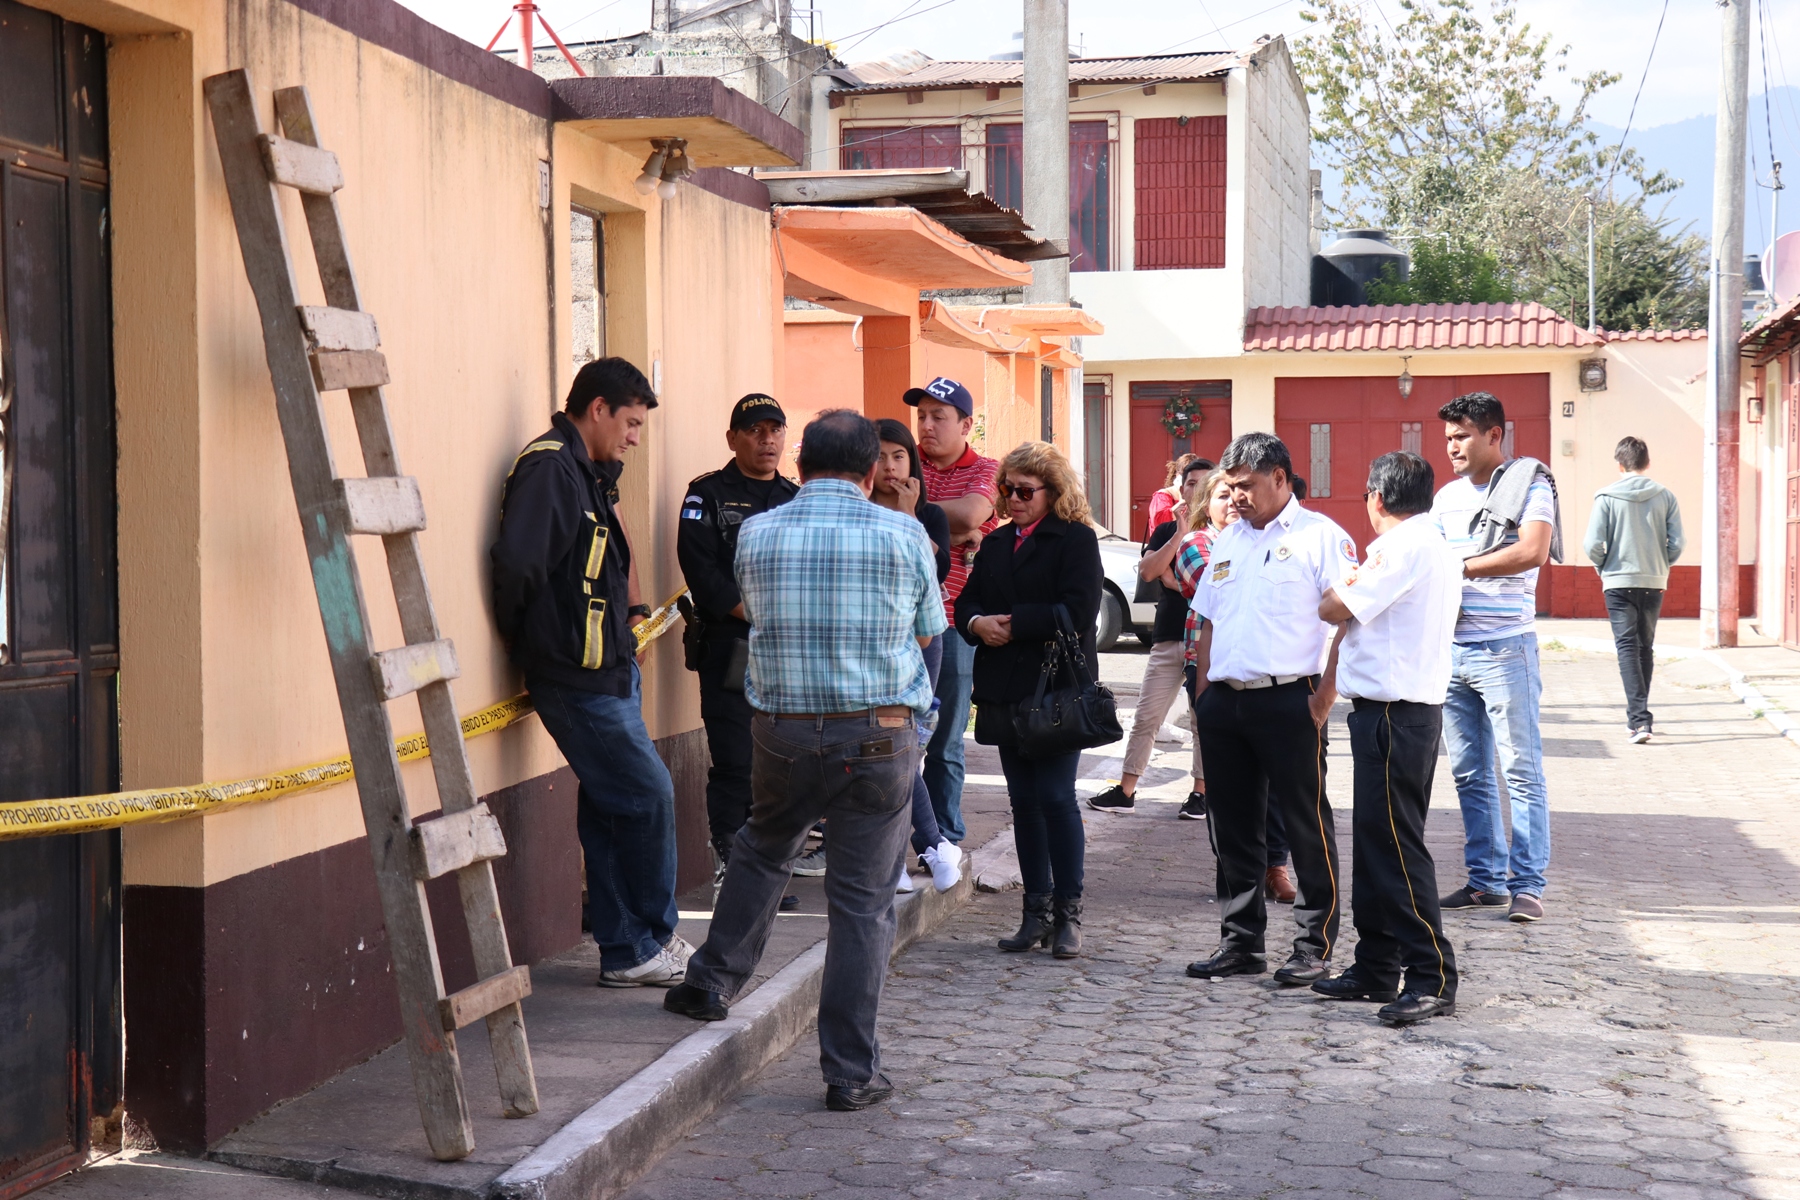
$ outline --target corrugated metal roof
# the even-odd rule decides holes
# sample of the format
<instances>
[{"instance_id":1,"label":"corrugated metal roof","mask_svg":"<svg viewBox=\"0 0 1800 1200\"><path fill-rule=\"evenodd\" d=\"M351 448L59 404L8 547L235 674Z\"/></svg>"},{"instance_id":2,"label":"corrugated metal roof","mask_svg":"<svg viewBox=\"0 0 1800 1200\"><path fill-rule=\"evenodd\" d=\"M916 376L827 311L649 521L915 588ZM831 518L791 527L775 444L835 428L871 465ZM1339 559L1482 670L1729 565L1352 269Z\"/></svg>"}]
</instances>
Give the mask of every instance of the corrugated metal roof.
<instances>
[{"instance_id":1,"label":"corrugated metal roof","mask_svg":"<svg viewBox=\"0 0 1800 1200\"><path fill-rule=\"evenodd\" d=\"M1739 353L1751 359L1754 365L1764 365L1800 344L1800 295L1779 309L1771 312L1741 336Z\"/></svg>"},{"instance_id":2,"label":"corrugated metal roof","mask_svg":"<svg viewBox=\"0 0 1800 1200\"><path fill-rule=\"evenodd\" d=\"M1068 76L1073 84L1188 82L1217 77L1242 64L1248 55L1237 52L1108 58L1070 59ZM1015 60L934 60L917 68L833 91L864 94L953 89L986 86L1022 86L1023 62ZM853 72L833 72L839 79Z\"/></svg>"},{"instance_id":3,"label":"corrugated metal roof","mask_svg":"<svg viewBox=\"0 0 1800 1200\"><path fill-rule=\"evenodd\" d=\"M1599 346L1604 340L1603 335L1588 332L1540 304L1437 304L1394 306L1252 308L1246 316L1244 349L1267 351L1373 351L1494 348L1549 348Z\"/></svg>"}]
</instances>

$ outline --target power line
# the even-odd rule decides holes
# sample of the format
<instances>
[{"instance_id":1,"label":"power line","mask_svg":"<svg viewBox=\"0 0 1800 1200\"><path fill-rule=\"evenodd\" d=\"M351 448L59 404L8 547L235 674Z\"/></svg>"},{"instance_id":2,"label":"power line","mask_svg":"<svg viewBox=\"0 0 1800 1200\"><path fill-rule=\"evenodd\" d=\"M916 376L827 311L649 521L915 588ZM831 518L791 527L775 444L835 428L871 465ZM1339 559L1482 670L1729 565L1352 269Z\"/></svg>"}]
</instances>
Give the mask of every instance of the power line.
<instances>
[{"instance_id":1,"label":"power line","mask_svg":"<svg viewBox=\"0 0 1800 1200\"><path fill-rule=\"evenodd\" d=\"M1657 47L1669 6L1669 0L1664 1L1648 56L1628 114L1627 121L1614 155L1614 160L1601 190L1610 192L1610 187L1618 169L1635 116L1635 110L1640 100Z\"/></svg>"}]
</instances>

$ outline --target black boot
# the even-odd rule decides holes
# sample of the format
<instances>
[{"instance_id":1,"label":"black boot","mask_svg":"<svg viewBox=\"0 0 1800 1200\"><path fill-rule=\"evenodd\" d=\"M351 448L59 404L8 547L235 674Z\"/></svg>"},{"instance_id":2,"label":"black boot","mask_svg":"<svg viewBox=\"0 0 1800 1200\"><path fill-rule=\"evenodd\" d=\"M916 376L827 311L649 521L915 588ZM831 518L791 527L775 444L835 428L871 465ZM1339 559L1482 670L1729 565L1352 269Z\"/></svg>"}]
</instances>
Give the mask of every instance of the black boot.
<instances>
[{"instance_id":1,"label":"black boot","mask_svg":"<svg viewBox=\"0 0 1800 1200\"><path fill-rule=\"evenodd\" d=\"M1040 944L1049 945L1053 928L1052 919L1052 893L1025 893L1023 901L1023 919L1019 930L1013 937L1000 939L998 945L1003 951L1016 952L1027 951Z\"/></svg>"},{"instance_id":2,"label":"black boot","mask_svg":"<svg viewBox=\"0 0 1800 1200\"><path fill-rule=\"evenodd\" d=\"M1081 899L1057 897L1054 901L1054 921L1052 953L1055 958L1064 959L1076 957L1081 950Z\"/></svg>"}]
</instances>

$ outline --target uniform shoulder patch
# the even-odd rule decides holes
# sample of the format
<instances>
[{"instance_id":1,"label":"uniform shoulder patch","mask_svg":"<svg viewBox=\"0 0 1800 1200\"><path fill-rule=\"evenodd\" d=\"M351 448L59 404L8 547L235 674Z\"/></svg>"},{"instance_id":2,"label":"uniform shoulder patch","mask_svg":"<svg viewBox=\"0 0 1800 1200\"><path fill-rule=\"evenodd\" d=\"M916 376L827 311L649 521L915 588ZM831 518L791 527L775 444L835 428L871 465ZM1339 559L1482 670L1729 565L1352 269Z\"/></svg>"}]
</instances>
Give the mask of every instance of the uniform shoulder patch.
<instances>
[{"instance_id":1,"label":"uniform shoulder patch","mask_svg":"<svg viewBox=\"0 0 1800 1200\"><path fill-rule=\"evenodd\" d=\"M1340 551L1345 559L1352 563L1358 562L1358 558L1354 542L1348 538L1344 538L1340 544Z\"/></svg>"}]
</instances>

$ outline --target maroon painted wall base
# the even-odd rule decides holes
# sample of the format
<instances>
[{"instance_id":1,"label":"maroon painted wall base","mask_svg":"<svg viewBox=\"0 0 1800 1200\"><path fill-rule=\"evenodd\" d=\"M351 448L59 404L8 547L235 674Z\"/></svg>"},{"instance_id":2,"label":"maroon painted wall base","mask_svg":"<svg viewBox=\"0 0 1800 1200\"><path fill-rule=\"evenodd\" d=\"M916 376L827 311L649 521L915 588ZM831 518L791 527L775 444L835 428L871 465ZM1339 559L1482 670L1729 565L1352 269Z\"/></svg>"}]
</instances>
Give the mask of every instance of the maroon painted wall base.
<instances>
[{"instance_id":1,"label":"maroon painted wall base","mask_svg":"<svg viewBox=\"0 0 1800 1200\"><path fill-rule=\"evenodd\" d=\"M201 888L130 886L124 892L124 978L126 1037L126 1135L130 1145L198 1154L248 1120L397 1042L401 1033L389 955L366 839L358 839ZM496 879L514 961L532 964L562 953L581 942L582 861L575 830L577 784L566 768L484 796L503 827L509 854L496 862ZM678 887L684 891L710 878L704 796L708 759L703 731L695 730L656 743L677 784ZM447 989L454 990L474 982L471 952L452 876L427 885Z\"/></svg>"}]
</instances>

